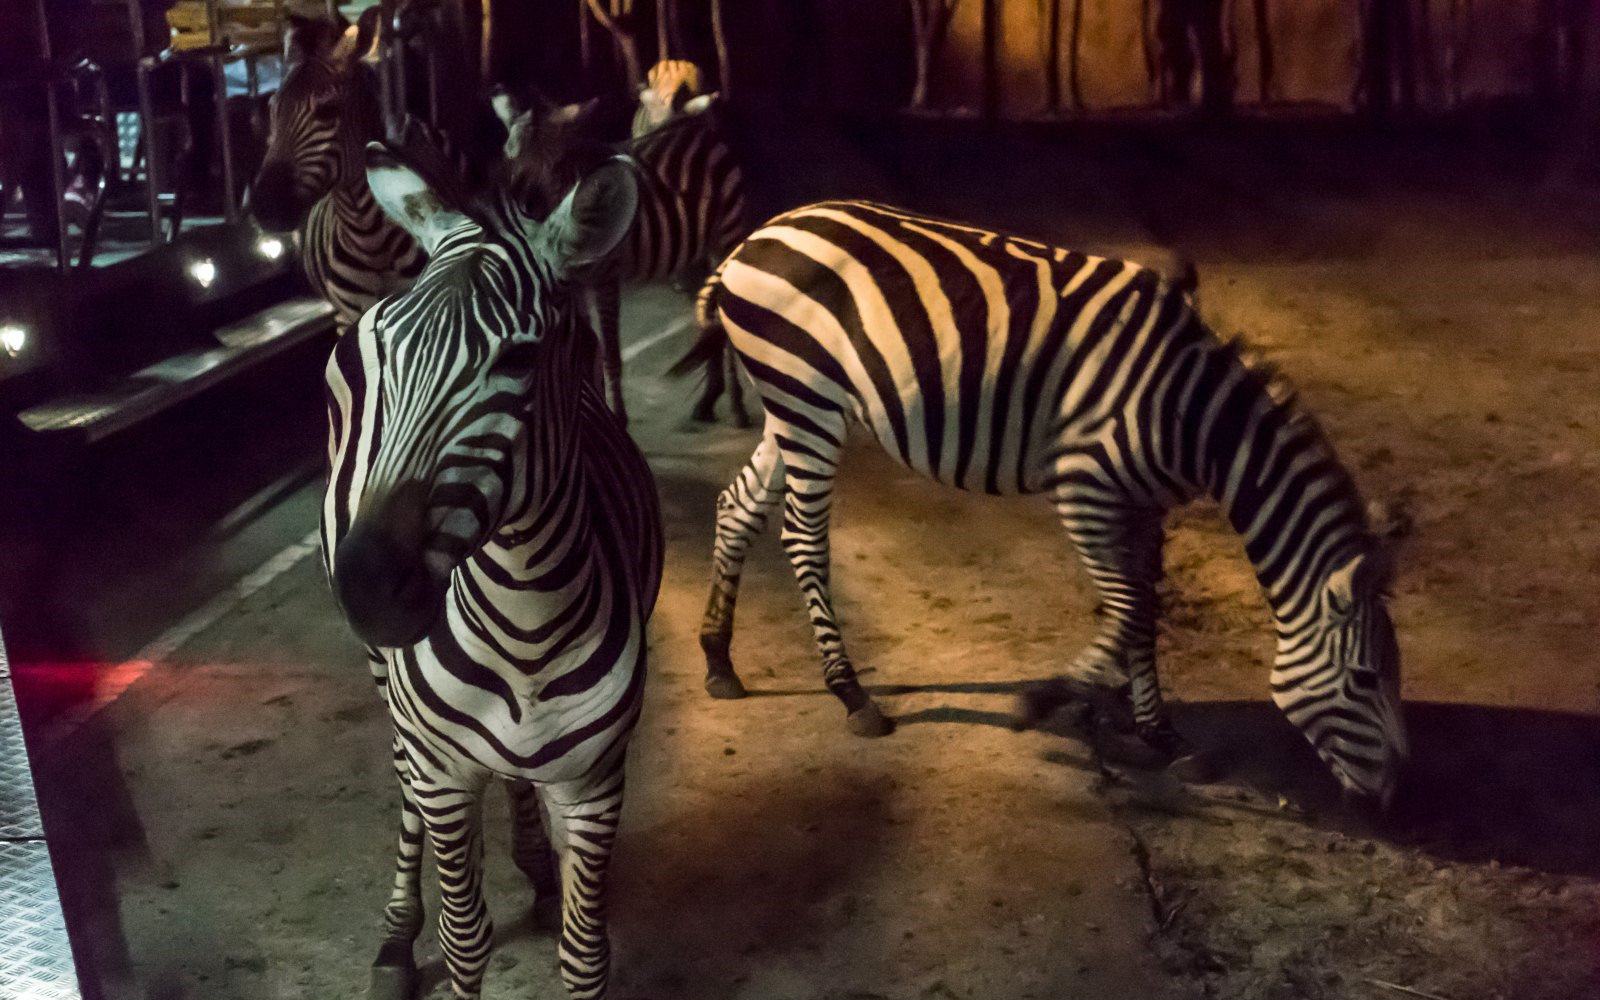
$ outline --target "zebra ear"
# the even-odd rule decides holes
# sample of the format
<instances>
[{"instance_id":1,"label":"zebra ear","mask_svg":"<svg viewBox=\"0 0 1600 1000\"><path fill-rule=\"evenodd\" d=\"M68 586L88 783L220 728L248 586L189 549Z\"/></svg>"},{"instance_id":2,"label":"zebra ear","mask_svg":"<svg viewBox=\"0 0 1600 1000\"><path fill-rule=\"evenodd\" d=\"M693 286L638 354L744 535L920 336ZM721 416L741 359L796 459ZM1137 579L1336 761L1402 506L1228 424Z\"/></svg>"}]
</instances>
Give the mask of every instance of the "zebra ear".
<instances>
[{"instance_id":1,"label":"zebra ear","mask_svg":"<svg viewBox=\"0 0 1600 1000\"><path fill-rule=\"evenodd\" d=\"M1392 567L1386 553L1379 549L1357 555L1332 571L1325 582L1325 606L1329 618L1335 622L1347 621L1359 605L1383 595L1390 582Z\"/></svg>"},{"instance_id":2,"label":"zebra ear","mask_svg":"<svg viewBox=\"0 0 1600 1000\"><path fill-rule=\"evenodd\" d=\"M372 142L367 145L367 179L375 198L387 216L416 239L426 252L431 254L444 235L467 220L463 214L448 207L440 196L417 171L404 163L389 149L380 143Z\"/></svg>"},{"instance_id":3,"label":"zebra ear","mask_svg":"<svg viewBox=\"0 0 1600 1000\"><path fill-rule=\"evenodd\" d=\"M620 157L613 157L581 179L546 219L544 226L549 235L558 273L569 278L607 258L623 240L633 224L638 205L637 179L630 161Z\"/></svg>"},{"instance_id":4,"label":"zebra ear","mask_svg":"<svg viewBox=\"0 0 1600 1000\"><path fill-rule=\"evenodd\" d=\"M712 109L714 104L718 101L720 96L719 91L699 95L685 102L681 110L684 115L693 115L702 114Z\"/></svg>"}]
</instances>

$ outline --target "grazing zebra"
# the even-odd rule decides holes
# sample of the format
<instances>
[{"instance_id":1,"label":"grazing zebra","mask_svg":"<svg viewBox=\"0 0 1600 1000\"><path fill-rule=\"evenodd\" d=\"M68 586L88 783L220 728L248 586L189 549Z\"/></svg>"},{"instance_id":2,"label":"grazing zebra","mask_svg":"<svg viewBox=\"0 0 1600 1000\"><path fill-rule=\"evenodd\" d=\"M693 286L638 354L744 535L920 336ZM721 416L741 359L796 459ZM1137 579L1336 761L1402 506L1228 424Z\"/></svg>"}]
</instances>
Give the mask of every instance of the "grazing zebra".
<instances>
[{"instance_id":1,"label":"grazing zebra","mask_svg":"<svg viewBox=\"0 0 1600 1000\"><path fill-rule=\"evenodd\" d=\"M713 110L679 116L627 144L627 152L638 166L640 206L635 225L614 259L590 279L585 292L600 337L603 378L612 409L627 421L622 388L619 318L621 282L673 279L689 274L696 285L748 232L743 174ZM590 137L584 121L594 104L566 107L543 119L502 98L494 105L507 128L506 155L528 176L523 180L547 190L565 184L597 144ZM696 419L712 422L717 398L727 390L735 422L742 427L750 424L730 352L721 352L717 364L708 365L709 384L695 410Z\"/></svg>"},{"instance_id":2,"label":"grazing zebra","mask_svg":"<svg viewBox=\"0 0 1600 1000\"><path fill-rule=\"evenodd\" d=\"M415 239L385 216L370 191L363 167L363 146L383 134L375 73L361 59L375 39L380 8L373 6L361 14L355 36L348 35L344 18L289 16L284 78L272 100L267 153L249 191L250 211L266 230L296 231L302 267L313 289L334 305L336 329L344 333L379 299L406 286L422 268L423 254Z\"/></svg>"},{"instance_id":3,"label":"grazing zebra","mask_svg":"<svg viewBox=\"0 0 1600 1000\"><path fill-rule=\"evenodd\" d=\"M716 95L704 93L700 68L692 62L685 60L660 60L647 71L646 85L640 90L639 102L631 127L631 135L635 138L641 137L680 115L701 113L709 108Z\"/></svg>"},{"instance_id":4,"label":"grazing zebra","mask_svg":"<svg viewBox=\"0 0 1600 1000\"><path fill-rule=\"evenodd\" d=\"M396 879L385 912L386 938L372 971L375 996L408 997L417 980L412 948L423 921L419 871L425 834L436 857L442 894L439 933L455 997L478 998L492 939L483 885L479 795L495 777L513 782L517 863L533 880L538 918L560 901L559 970L572 997L603 998L610 966L605 907L607 867L622 804L624 749L639 714L646 664L645 625L658 593L664 546L653 480L642 456L592 384L595 342L574 311L569 284L622 241L637 204L632 170L617 162L593 170L552 210L523 204L498 187L466 208L428 171L375 144L369 148L368 178L379 202L431 255L412 288L380 302L337 344L327 367L330 472L321 522L325 561L342 614L368 647L370 665L394 721L394 759L403 799Z\"/></svg>"},{"instance_id":5,"label":"grazing zebra","mask_svg":"<svg viewBox=\"0 0 1600 1000\"><path fill-rule=\"evenodd\" d=\"M848 426L863 424L893 458L941 483L991 494L1042 493L1050 497L1099 591L1104 615L1098 635L1072 665L1075 676L1130 686L1140 736L1172 757L1185 749L1166 716L1157 682L1155 647L1164 511L1204 493L1216 498L1242 536L1278 622L1278 655L1270 678L1273 697L1347 788L1387 798L1407 748L1399 702L1399 656L1385 603L1386 559L1367 525L1352 479L1282 382L1243 363L1236 345L1217 340L1175 285L1151 270L869 203L832 201L788 212L763 225L722 264L700 294L702 341L729 338L767 406L763 436L748 464L719 497L711 594L700 633L713 697L743 696L729 653L736 596L746 549L782 500L782 540L805 598L828 685L846 706L852 731L877 736L890 728L856 678L835 618L830 592L828 528L834 477Z\"/></svg>"}]
</instances>

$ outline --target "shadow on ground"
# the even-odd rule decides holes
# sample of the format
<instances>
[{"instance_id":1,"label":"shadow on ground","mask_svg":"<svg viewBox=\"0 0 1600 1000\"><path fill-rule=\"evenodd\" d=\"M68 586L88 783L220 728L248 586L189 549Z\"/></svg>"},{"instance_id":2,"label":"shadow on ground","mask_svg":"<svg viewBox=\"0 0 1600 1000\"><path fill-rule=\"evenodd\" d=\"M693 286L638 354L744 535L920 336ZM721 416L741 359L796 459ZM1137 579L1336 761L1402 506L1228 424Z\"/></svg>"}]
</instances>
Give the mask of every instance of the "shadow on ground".
<instances>
[{"instance_id":1,"label":"shadow on ground","mask_svg":"<svg viewBox=\"0 0 1600 1000\"><path fill-rule=\"evenodd\" d=\"M890 776L838 771L826 782L791 780L744 786L739 795L714 797L692 812L690 822L633 829L618 856L616 912L640 915L629 922L646 934L629 935L627 968L634 987L652 995L691 995L709 1000L725 1000L740 992L729 970L749 966L753 957L803 964L833 938L841 920L848 922L860 904L859 888L876 868L895 828L887 822L897 792ZM671 913L694 915L694 919L661 919ZM874 947L874 942L859 940L860 948Z\"/></svg>"},{"instance_id":2,"label":"shadow on ground","mask_svg":"<svg viewBox=\"0 0 1600 1000\"><path fill-rule=\"evenodd\" d=\"M1407 716L1413 756L1382 837L1441 859L1520 865L1556 874L1600 876L1600 843L1593 834L1600 816L1600 719L1574 714L1488 706L1423 702L1407 704ZM1272 705L1266 703L1222 702L1174 706L1177 726L1209 756L1221 780L1250 786L1269 795L1282 794L1319 816L1338 816L1338 789L1308 745Z\"/></svg>"}]
</instances>

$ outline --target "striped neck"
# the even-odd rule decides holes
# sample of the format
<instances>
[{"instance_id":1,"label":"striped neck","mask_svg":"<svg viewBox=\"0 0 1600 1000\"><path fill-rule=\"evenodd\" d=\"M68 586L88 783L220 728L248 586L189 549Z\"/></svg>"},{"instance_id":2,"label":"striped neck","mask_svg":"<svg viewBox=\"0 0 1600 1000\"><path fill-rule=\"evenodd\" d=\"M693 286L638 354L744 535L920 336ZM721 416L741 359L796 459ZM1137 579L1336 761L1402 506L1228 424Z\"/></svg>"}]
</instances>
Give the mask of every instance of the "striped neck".
<instances>
[{"instance_id":1,"label":"striped neck","mask_svg":"<svg viewBox=\"0 0 1600 1000\"><path fill-rule=\"evenodd\" d=\"M529 569L543 563L552 544L580 552L578 544L590 529L579 435L584 386L593 379L593 335L573 324L547 334L535 364L535 374L526 399L527 407L519 452L513 456L513 481L504 525L494 533L485 545L524 557L510 562Z\"/></svg>"},{"instance_id":2,"label":"striped neck","mask_svg":"<svg viewBox=\"0 0 1600 1000\"><path fill-rule=\"evenodd\" d=\"M1232 344L1206 349L1188 387L1189 414L1200 408L1199 400L1210 400L1198 421L1191 416L1179 434L1201 463L1190 479L1216 500L1241 538L1278 624L1280 658L1286 644L1321 617L1321 589L1329 573L1369 545L1366 520L1355 484L1316 424L1298 405L1290 388L1267 373L1247 367Z\"/></svg>"}]
</instances>

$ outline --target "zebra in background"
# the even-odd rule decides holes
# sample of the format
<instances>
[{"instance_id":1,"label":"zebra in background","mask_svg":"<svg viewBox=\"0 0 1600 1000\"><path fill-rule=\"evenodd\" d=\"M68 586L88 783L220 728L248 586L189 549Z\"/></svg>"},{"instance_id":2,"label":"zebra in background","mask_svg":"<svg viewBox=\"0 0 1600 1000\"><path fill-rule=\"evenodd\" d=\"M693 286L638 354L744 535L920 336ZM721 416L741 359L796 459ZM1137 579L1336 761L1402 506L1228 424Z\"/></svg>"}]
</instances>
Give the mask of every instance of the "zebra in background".
<instances>
[{"instance_id":1,"label":"zebra in background","mask_svg":"<svg viewBox=\"0 0 1600 1000\"><path fill-rule=\"evenodd\" d=\"M379 299L408 285L421 270L425 256L417 242L401 227L388 220L372 196L363 167L364 144L382 137L382 120L375 72L362 61L377 36L379 7L363 10L353 36L344 18L290 16L285 48L285 72L280 88L270 101L270 130L265 158L249 189L249 208L261 226L270 231L295 231L303 269L312 288L334 306L336 329L344 333Z\"/></svg>"},{"instance_id":2,"label":"zebra in background","mask_svg":"<svg viewBox=\"0 0 1600 1000\"><path fill-rule=\"evenodd\" d=\"M782 501L782 541L805 598L828 687L844 702L851 731L864 735L887 733L889 725L857 680L836 621L829 586L829 519L835 473L849 424L862 424L893 458L941 483L988 494L1042 493L1050 497L1099 592L1103 615L1098 634L1071 665L1076 680L1130 687L1134 720L1143 739L1172 759L1188 754L1164 709L1154 660L1164 512L1205 493L1217 499L1245 544L1278 623L1278 649L1270 680L1273 698L1347 789L1388 801L1407 748L1399 697L1399 655L1386 605L1387 558L1369 528L1352 478L1283 382L1242 362L1237 345L1218 340L1174 283L1135 263L1091 256L870 203L833 201L788 212L763 225L724 262L700 294L702 341L729 338L767 407L763 436L748 464L719 496L710 598L701 630L709 694L726 698L745 694L729 656L738 580L749 544Z\"/></svg>"},{"instance_id":3,"label":"zebra in background","mask_svg":"<svg viewBox=\"0 0 1600 1000\"><path fill-rule=\"evenodd\" d=\"M627 421L621 378L620 283L680 279L687 275L697 285L749 230L742 168L727 141L717 113L713 108L678 116L626 144L625 150L637 166L639 181L639 213L627 239L608 265L596 271L584 290L600 338L602 373L611 408ZM587 162L609 153L588 122L599 113L597 101L568 106L543 115L519 106L508 94L500 94L494 104L507 130L505 152L521 182L547 192L565 185ZM708 369L709 383L693 414L703 422L715 421L715 402L726 390L736 425L746 427L750 422L731 352L722 351Z\"/></svg>"},{"instance_id":4,"label":"zebra in background","mask_svg":"<svg viewBox=\"0 0 1600 1000\"><path fill-rule=\"evenodd\" d=\"M716 95L704 93L701 69L689 60L666 59L659 61L648 70L645 87L640 89L638 106L632 122L631 137L639 138L680 115L705 113L716 99Z\"/></svg>"},{"instance_id":5,"label":"zebra in background","mask_svg":"<svg viewBox=\"0 0 1600 1000\"><path fill-rule=\"evenodd\" d=\"M659 590L664 545L654 484L646 462L592 383L595 342L572 308L571 284L621 243L638 204L632 171L621 163L601 164L555 205L521 203L500 186L468 205L441 180L440 166L369 146L368 179L379 203L431 256L412 288L380 302L336 345L326 370L331 464L322 517L323 556L340 609L362 642L394 723L393 754L403 800L395 882L385 912L385 940L373 969L373 995L389 1000L410 996L417 979L412 947L423 921L419 871L425 835L435 854L442 894L439 934L455 997L478 998L493 937L484 898L479 800L491 778L513 782L517 863L534 881L536 920L560 904L559 970L572 997L603 998L610 966L605 910L607 868L622 804L624 749L639 714L646 666L645 626Z\"/></svg>"}]
</instances>

